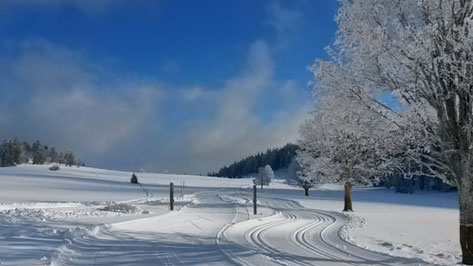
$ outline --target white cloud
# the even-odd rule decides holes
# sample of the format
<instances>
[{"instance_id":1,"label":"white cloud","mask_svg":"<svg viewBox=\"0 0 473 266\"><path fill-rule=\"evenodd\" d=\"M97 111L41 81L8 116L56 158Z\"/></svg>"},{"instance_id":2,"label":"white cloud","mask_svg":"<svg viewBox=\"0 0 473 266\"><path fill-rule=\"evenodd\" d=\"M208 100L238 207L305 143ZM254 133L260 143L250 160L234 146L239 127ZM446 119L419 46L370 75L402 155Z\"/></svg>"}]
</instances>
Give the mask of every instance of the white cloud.
<instances>
[{"instance_id":1,"label":"white cloud","mask_svg":"<svg viewBox=\"0 0 473 266\"><path fill-rule=\"evenodd\" d=\"M199 87L193 87L191 88L186 88L182 89L181 93L181 97L187 102L192 102L208 100L214 97L212 95L213 93L212 91L204 90L203 88Z\"/></svg>"},{"instance_id":2,"label":"white cloud","mask_svg":"<svg viewBox=\"0 0 473 266\"><path fill-rule=\"evenodd\" d=\"M251 45L249 51L247 68L243 75L226 81L224 86L215 97L215 115L210 119L189 121L158 158L161 167L184 171L203 172L213 170L254 153L274 147L279 147L289 142L295 141L298 136L298 128L305 118L310 105L296 96L296 91L302 91L295 87L293 82L275 83L273 73L273 64L267 44L262 40ZM286 108L277 112L271 121L265 121L257 115L257 108L265 96L276 92ZM190 91L191 94L204 95L203 89L195 89L199 92ZM156 166L153 161L151 165Z\"/></svg>"},{"instance_id":3,"label":"white cloud","mask_svg":"<svg viewBox=\"0 0 473 266\"><path fill-rule=\"evenodd\" d=\"M292 81L278 81L274 75L274 63L266 42L260 40L249 47L247 64L241 75L225 81L222 88L212 90L202 87L177 88L154 81L118 80L125 84L115 84L117 80L103 79L111 76L101 64L80 51L72 51L63 46L39 40L34 40L17 44L11 44L9 56L0 57L0 92L3 96L0 100L0 135L4 138L16 137L32 141L37 139L62 149L71 148L90 165L123 169L136 169L143 167L154 170L167 169L180 172L195 173L211 171L253 153L282 145L297 138L299 125L305 118L310 105L301 94L302 90ZM269 112L270 116L261 116L260 111Z\"/></svg>"},{"instance_id":4,"label":"white cloud","mask_svg":"<svg viewBox=\"0 0 473 266\"><path fill-rule=\"evenodd\" d=\"M17 47L14 56L0 59L4 63L0 68L0 91L4 97L0 101L0 135L7 137L17 136L30 141L37 139L63 149L72 148L88 162L104 156L131 139L141 136L140 130L148 130L154 121L156 109L160 102L162 90L159 86L152 84L131 83L123 85L103 85L99 80L94 64L86 60L85 54L68 50L64 47L43 41L30 41Z\"/></svg>"},{"instance_id":5,"label":"white cloud","mask_svg":"<svg viewBox=\"0 0 473 266\"><path fill-rule=\"evenodd\" d=\"M103 94L95 92L91 88L85 89L78 89L62 93L39 93L30 99L23 108L23 115L22 119L27 121L30 126L49 132L48 135L59 135L64 145L74 145L76 150L86 153L105 155L113 148L129 138L139 135L139 131L146 127L146 122L150 117L159 95L154 88L137 86L137 87L126 88L120 93L126 93L126 90L133 91L132 97L125 97L114 95L110 93Z\"/></svg>"}]
</instances>

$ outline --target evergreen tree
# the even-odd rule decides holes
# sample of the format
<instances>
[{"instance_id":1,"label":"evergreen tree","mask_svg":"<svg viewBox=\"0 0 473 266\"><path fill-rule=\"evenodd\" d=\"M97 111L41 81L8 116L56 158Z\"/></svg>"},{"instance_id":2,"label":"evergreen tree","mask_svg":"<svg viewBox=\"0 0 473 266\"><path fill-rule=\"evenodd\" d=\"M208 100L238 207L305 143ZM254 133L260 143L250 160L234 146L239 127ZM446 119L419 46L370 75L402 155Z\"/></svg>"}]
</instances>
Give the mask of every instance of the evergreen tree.
<instances>
[{"instance_id":1,"label":"evergreen tree","mask_svg":"<svg viewBox=\"0 0 473 266\"><path fill-rule=\"evenodd\" d=\"M69 165L84 165L81 161L76 159L71 150L65 153L58 153L54 147L44 145L39 141L34 142L30 147L29 143L20 141L16 137L12 140L5 140L0 146L0 164L2 167L15 166L24 163L28 163L32 159L33 164L58 163L66 164L68 161Z\"/></svg>"},{"instance_id":2,"label":"evergreen tree","mask_svg":"<svg viewBox=\"0 0 473 266\"><path fill-rule=\"evenodd\" d=\"M50 162L54 163L58 163L59 161L59 156L54 147L52 147L49 152L49 158Z\"/></svg>"},{"instance_id":3,"label":"evergreen tree","mask_svg":"<svg viewBox=\"0 0 473 266\"><path fill-rule=\"evenodd\" d=\"M209 174L211 176L217 176L233 178L241 178L241 177L256 173L258 172L258 168L270 165L272 169L276 170L287 167L290 163L292 159L295 155L295 151L297 150L297 146L293 144L286 144L283 148L275 149L269 149L264 153L259 153L245 158L228 166L222 167L217 173Z\"/></svg>"},{"instance_id":4,"label":"evergreen tree","mask_svg":"<svg viewBox=\"0 0 473 266\"><path fill-rule=\"evenodd\" d=\"M21 144L16 137L15 138L11 143L11 153L12 159L15 165L18 165L22 163L21 158L22 149Z\"/></svg>"},{"instance_id":5,"label":"evergreen tree","mask_svg":"<svg viewBox=\"0 0 473 266\"><path fill-rule=\"evenodd\" d=\"M58 160L59 164L66 164L65 156L63 152L60 152L58 157L60 158Z\"/></svg>"},{"instance_id":6,"label":"evergreen tree","mask_svg":"<svg viewBox=\"0 0 473 266\"><path fill-rule=\"evenodd\" d=\"M39 164L41 165L45 163L46 161L46 150L44 146L42 145L40 141L36 141L33 145L32 147L33 157L33 164Z\"/></svg>"},{"instance_id":7,"label":"evergreen tree","mask_svg":"<svg viewBox=\"0 0 473 266\"><path fill-rule=\"evenodd\" d=\"M2 151L1 155L2 163L2 167L16 166L14 165L16 165L13 159L11 146L12 146L10 141L5 140L2 146Z\"/></svg>"}]
</instances>

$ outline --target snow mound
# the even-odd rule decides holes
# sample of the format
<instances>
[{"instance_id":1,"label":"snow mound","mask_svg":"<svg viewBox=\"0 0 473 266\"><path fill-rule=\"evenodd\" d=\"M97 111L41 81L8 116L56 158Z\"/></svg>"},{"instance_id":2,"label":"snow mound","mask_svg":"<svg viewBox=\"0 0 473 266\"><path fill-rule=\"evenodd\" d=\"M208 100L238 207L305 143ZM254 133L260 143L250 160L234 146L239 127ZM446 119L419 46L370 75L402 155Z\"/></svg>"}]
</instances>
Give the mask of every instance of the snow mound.
<instances>
[{"instance_id":1,"label":"snow mound","mask_svg":"<svg viewBox=\"0 0 473 266\"><path fill-rule=\"evenodd\" d=\"M231 196L226 194L223 194L219 196L223 199L222 200L226 201L243 205L248 204L249 202L247 199L240 197Z\"/></svg>"},{"instance_id":2,"label":"snow mound","mask_svg":"<svg viewBox=\"0 0 473 266\"><path fill-rule=\"evenodd\" d=\"M78 227L74 228L65 230L62 234L62 238L66 240L73 240L79 238L83 238L86 236L93 236L97 235L100 231L101 230L101 226L94 226L90 228L80 227Z\"/></svg>"},{"instance_id":3,"label":"snow mound","mask_svg":"<svg viewBox=\"0 0 473 266\"><path fill-rule=\"evenodd\" d=\"M0 220L10 223L22 223L27 221L32 222L57 221L80 218L94 218L111 217L125 215L145 214L146 212L133 205L125 203L118 203L111 201L113 202L94 202L82 203L78 202L60 203L22 203L4 204L0 205Z\"/></svg>"},{"instance_id":4,"label":"snow mound","mask_svg":"<svg viewBox=\"0 0 473 266\"><path fill-rule=\"evenodd\" d=\"M139 214L141 213L141 209L136 206L124 203L113 203L115 202L111 203L111 204L99 209L101 211L111 212L115 213L128 214Z\"/></svg>"},{"instance_id":5,"label":"snow mound","mask_svg":"<svg viewBox=\"0 0 473 266\"><path fill-rule=\"evenodd\" d=\"M366 220L363 218L351 213L348 213L338 212L348 217L348 222L340 229L339 233L341 238L350 243L355 244L357 244L356 243L353 237L353 231L360 228L364 227L366 224Z\"/></svg>"},{"instance_id":6,"label":"snow mound","mask_svg":"<svg viewBox=\"0 0 473 266\"><path fill-rule=\"evenodd\" d=\"M145 205L151 205L149 206L158 205L169 204L170 199L168 197L164 198L147 198L137 201L137 203ZM175 196L174 201L175 202L185 203L194 204L198 203L198 199L192 194L186 194L182 196Z\"/></svg>"}]
</instances>

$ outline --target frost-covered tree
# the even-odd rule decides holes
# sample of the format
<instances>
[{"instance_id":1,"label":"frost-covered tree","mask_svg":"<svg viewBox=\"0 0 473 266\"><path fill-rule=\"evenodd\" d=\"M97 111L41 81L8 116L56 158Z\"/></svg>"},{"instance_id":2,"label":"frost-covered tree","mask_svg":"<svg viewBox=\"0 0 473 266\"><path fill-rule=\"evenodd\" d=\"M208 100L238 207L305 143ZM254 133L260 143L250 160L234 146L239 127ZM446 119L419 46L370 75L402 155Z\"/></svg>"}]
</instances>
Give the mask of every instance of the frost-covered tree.
<instances>
[{"instance_id":1,"label":"frost-covered tree","mask_svg":"<svg viewBox=\"0 0 473 266\"><path fill-rule=\"evenodd\" d=\"M63 151L62 153L61 151L58 156L58 163L61 164L65 164L66 162L64 155Z\"/></svg>"},{"instance_id":2,"label":"frost-covered tree","mask_svg":"<svg viewBox=\"0 0 473 266\"><path fill-rule=\"evenodd\" d=\"M49 154L48 157L50 162L54 163L58 163L59 161L59 156L55 148L53 147L49 150Z\"/></svg>"},{"instance_id":3,"label":"frost-covered tree","mask_svg":"<svg viewBox=\"0 0 473 266\"><path fill-rule=\"evenodd\" d=\"M289 177L294 179L296 185L304 189L305 196L309 196L309 189L313 188L317 184L319 183L319 174L315 171L305 171L305 169L311 169L314 165L312 160L306 163L310 164L304 167L300 164L305 165L303 164L307 162L303 160L311 157L298 156L293 159L288 168Z\"/></svg>"},{"instance_id":4,"label":"frost-covered tree","mask_svg":"<svg viewBox=\"0 0 473 266\"><path fill-rule=\"evenodd\" d=\"M64 162L66 166L71 166L76 165L76 159L74 153L70 150L69 150L64 153Z\"/></svg>"},{"instance_id":5,"label":"frost-covered tree","mask_svg":"<svg viewBox=\"0 0 473 266\"><path fill-rule=\"evenodd\" d=\"M274 180L274 173L271 167L272 166L267 165L264 167L260 167L258 170L258 174L253 181L255 185L260 185L261 187L261 189L263 189L263 185L269 186L269 185L273 178Z\"/></svg>"},{"instance_id":6,"label":"frost-covered tree","mask_svg":"<svg viewBox=\"0 0 473 266\"><path fill-rule=\"evenodd\" d=\"M20 163L28 163L31 157L31 150L30 146L28 142L20 141L19 142L20 158Z\"/></svg>"},{"instance_id":7,"label":"frost-covered tree","mask_svg":"<svg viewBox=\"0 0 473 266\"><path fill-rule=\"evenodd\" d=\"M384 119L369 111L349 94L341 93L333 90L324 95L318 95L316 106L311 118L301 128L301 138L298 144L300 148L297 159L303 170L303 175L313 179L311 182L324 183L338 183L344 186L345 192L343 211L353 211L351 192L353 185L366 185L378 180L380 170L385 164L385 159L389 155L388 151L390 148L384 140L384 135L391 128Z\"/></svg>"},{"instance_id":8,"label":"frost-covered tree","mask_svg":"<svg viewBox=\"0 0 473 266\"><path fill-rule=\"evenodd\" d=\"M406 154L409 159L423 165L430 175L441 178L444 182L457 185L459 193L460 223L460 239L463 256L463 263L473 265L473 76L473 2L468 0L342 0L337 17L338 28L337 38L333 52L334 59L331 63L319 61L315 67L317 73L316 78L322 79L334 75L325 69L340 68L340 83L348 82L355 86L346 87L364 104L375 112L397 124L404 137L404 143L409 143ZM389 94L400 105L395 110L391 109L380 101L380 96ZM336 86L339 90L343 86ZM327 78L333 81L337 79Z\"/></svg>"}]
</instances>

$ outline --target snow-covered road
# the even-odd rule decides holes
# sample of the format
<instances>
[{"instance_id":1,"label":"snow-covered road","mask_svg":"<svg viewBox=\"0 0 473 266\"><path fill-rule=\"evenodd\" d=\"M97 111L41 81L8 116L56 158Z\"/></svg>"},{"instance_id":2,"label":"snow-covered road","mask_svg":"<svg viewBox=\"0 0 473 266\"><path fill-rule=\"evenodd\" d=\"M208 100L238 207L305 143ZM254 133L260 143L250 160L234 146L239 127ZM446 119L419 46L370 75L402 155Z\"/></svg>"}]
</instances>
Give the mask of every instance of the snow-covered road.
<instances>
[{"instance_id":1,"label":"snow-covered road","mask_svg":"<svg viewBox=\"0 0 473 266\"><path fill-rule=\"evenodd\" d=\"M109 265L125 264L142 265L146 264L161 265L186 265L191 264L220 265L224 264L263 265L401 265L425 264L418 260L391 257L364 250L345 242L339 235L340 228L347 222L347 217L338 213L307 209L294 201L271 197L264 197L259 200L260 209L257 216L251 215L250 192L241 190L224 189L196 193L194 203L180 210L162 215L118 223L87 232L78 237L72 237L70 241L58 248L51 261L58 264Z\"/></svg>"}]
</instances>

